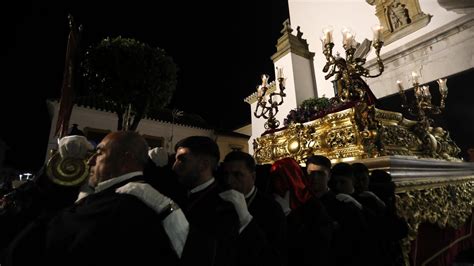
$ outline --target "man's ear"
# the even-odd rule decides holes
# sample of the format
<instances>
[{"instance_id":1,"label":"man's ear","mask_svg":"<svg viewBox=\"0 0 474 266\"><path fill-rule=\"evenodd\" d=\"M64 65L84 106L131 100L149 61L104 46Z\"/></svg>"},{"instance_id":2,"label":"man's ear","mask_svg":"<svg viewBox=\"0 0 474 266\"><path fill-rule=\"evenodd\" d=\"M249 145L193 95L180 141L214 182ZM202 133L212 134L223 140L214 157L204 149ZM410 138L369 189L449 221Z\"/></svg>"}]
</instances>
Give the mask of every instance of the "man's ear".
<instances>
[{"instance_id":1,"label":"man's ear","mask_svg":"<svg viewBox=\"0 0 474 266\"><path fill-rule=\"evenodd\" d=\"M199 169L200 171L204 171L209 168L210 168L211 164L210 159L206 157L203 157L199 158Z\"/></svg>"}]
</instances>

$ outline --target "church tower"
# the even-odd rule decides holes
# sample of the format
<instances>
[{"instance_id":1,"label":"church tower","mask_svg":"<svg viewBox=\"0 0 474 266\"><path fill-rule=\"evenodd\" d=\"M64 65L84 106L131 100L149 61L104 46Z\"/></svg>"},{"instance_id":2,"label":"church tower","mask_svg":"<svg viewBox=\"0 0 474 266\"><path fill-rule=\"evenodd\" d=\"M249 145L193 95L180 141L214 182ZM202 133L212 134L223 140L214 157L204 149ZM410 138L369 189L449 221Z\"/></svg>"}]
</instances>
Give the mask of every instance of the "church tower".
<instances>
[{"instance_id":1,"label":"church tower","mask_svg":"<svg viewBox=\"0 0 474 266\"><path fill-rule=\"evenodd\" d=\"M286 96L282 105L278 107L278 111L276 118L280 123L280 127L283 127L284 120L290 111L296 108L305 100L313 97L317 97L316 83L313 63L314 53L309 51L308 44L306 40L302 38L303 34L298 26L296 36L292 34L293 30L288 19L283 24L282 35L278 40L276 46L277 50L275 54L271 56L273 62L276 70L281 68L285 81L285 90ZM252 153L253 140L265 132L264 125L267 119L261 118L257 118L253 115L257 105L257 91L246 98L245 101L250 104L252 117L252 135L249 141L249 149ZM269 84L269 89L266 95L278 89L278 82Z\"/></svg>"}]
</instances>

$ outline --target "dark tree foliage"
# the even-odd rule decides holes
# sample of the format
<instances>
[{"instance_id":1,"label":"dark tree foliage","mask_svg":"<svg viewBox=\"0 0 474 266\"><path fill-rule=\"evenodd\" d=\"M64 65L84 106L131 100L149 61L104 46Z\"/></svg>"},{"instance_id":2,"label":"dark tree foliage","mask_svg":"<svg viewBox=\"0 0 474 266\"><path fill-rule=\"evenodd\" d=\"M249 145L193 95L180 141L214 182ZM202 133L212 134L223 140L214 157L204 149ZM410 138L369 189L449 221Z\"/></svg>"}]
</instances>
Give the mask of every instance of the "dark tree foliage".
<instances>
[{"instance_id":1,"label":"dark tree foliage","mask_svg":"<svg viewBox=\"0 0 474 266\"><path fill-rule=\"evenodd\" d=\"M95 46L89 48L85 55L83 66L86 85L92 94L103 98L114 106L119 119L117 130L136 130L141 119L147 115L149 111L163 108L169 103L176 88L178 69L172 58L166 54L163 49L155 48L134 39L119 37L113 38L106 38ZM124 120L128 117L133 117L126 129ZM130 115L126 114L130 106Z\"/></svg>"}]
</instances>

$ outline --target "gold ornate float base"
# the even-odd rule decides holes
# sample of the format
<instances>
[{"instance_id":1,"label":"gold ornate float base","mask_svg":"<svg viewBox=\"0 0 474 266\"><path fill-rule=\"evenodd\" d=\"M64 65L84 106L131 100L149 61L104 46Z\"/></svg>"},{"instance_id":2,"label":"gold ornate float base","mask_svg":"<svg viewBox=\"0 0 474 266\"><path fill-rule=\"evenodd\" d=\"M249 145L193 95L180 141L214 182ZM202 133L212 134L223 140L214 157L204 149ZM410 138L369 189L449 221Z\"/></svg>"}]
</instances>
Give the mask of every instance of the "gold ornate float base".
<instances>
[{"instance_id":1,"label":"gold ornate float base","mask_svg":"<svg viewBox=\"0 0 474 266\"><path fill-rule=\"evenodd\" d=\"M270 163L282 158L291 157L303 164L305 158L313 154L318 154L326 156L334 162L371 158L394 155L414 156L418 158L432 158L450 161L461 161L457 157L460 150L451 139L448 132L440 128L422 128L419 122L406 119L399 113L381 110L374 107L361 104L338 112L328 114L318 119L302 124L292 124L279 131L264 134L254 140L254 155L258 164Z\"/></svg>"},{"instance_id":2,"label":"gold ornate float base","mask_svg":"<svg viewBox=\"0 0 474 266\"><path fill-rule=\"evenodd\" d=\"M442 229L448 227L456 229L465 224L468 218L471 217L474 206L474 163L460 162L452 162L434 159L419 159L412 156L387 156L358 160L357 161L365 164L371 169L380 169L389 172L396 186L396 202L397 214L407 222L409 231L407 237L401 241L401 245L406 266L410 265L410 253L412 242L423 237L418 235L420 225L426 223L434 224ZM432 262L436 257L449 249L448 246L432 254L424 254L428 259L421 264ZM452 245L463 239L450 239Z\"/></svg>"},{"instance_id":3,"label":"gold ornate float base","mask_svg":"<svg viewBox=\"0 0 474 266\"><path fill-rule=\"evenodd\" d=\"M469 177L450 178L436 184L432 184L428 187L418 189L414 186L407 190L405 186L402 192L396 194L396 200L397 214L406 220L409 228L408 236L401 242L405 265L410 265L410 258L409 256L412 242L417 239L419 226L423 223L429 223L437 225L440 228L450 227L456 229L460 228L472 214L474 206L473 197L474 199L474 175ZM420 265L424 265L434 260L436 256L446 251L450 247L448 246L430 255L428 259ZM463 239L452 239L450 242L454 244Z\"/></svg>"},{"instance_id":4,"label":"gold ornate float base","mask_svg":"<svg viewBox=\"0 0 474 266\"><path fill-rule=\"evenodd\" d=\"M430 159L417 159L406 156L389 156L371 159L358 160L372 169L382 169L391 173L396 186L396 202L397 214L407 221L409 229L408 235L401 243L406 266L410 264L410 252L412 242L417 239L418 235L419 226L424 223L434 224L443 229L447 227L458 229L471 217L474 206L474 163L460 162L452 162ZM438 254L428 254L432 261L445 250L439 250ZM455 243L460 239L452 239L451 243ZM429 258L425 263L431 262Z\"/></svg>"},{"instance_id":5,"label":"gold ornate float base","mask_svg":"<svg viewBox=\"0 0 474 266\"><path fill-rule=\"evenodd\" d=\"M418 236L419 226L424 223L428 223L436 225L442 229L449 227L456 229L463 225L472 214L474 206L474 163L460 162L452 162L434 159L420 159L413 156L386 156L355 161L366 164L370 170L379 169L389 172L396 186L396 202L397 214L407 222L409 230L408 235L401 243L405 264L410 265L410 256L411 244L418 238L424 236ZM438 254L429 254L429 258L434 260ZM460 239L453 239L450 243L455 243ZM439 250L440 254L447 250Z\"/></svg>"}]
</instances>

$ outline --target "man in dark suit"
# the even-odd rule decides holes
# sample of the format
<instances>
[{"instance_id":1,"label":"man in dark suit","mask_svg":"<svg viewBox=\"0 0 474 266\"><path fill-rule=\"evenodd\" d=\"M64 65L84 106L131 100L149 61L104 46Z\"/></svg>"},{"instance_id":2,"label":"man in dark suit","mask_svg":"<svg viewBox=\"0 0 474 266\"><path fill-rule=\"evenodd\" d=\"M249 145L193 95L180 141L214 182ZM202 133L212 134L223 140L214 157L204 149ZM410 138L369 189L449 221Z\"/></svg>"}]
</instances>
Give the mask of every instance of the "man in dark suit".
<instances>
[{"instance_id":1,"label":"man in dark suit","mask_svg":"<svg viewBox=\"0 0 474 266\"><path fill-rule=\"evenodd\" d=\"M175 145L176 159L173 168L180 182L189 189L189 197L182 205L186 216L190 224L190 233L183 252L182 260L186 263L187 252L205 254L210 255L212 265L264 265L268 263L271 255L263 232L259 229L252 216L248 211L243 194L234 190L225 190L215 180L214 175L220 156L219 148L213 140L207 137L199 136L192 136L182 140ZM203 239L207 239L207 245L203 245ZM194 237L200 233L200 237Z\"/></svg>"},{"instance_id":2,"label":"man in dark suit","mask_svg":"<svg viewBox=\"0 0 474 266\"><path fill-rule=\"evenodd\" d=\"M264 234L273 254L272 258L274 265L282 264L286 266L286 254L287 250L286 241L286 218L280 205L270 196L259 191L255 185L256 175L256 166L254 158L250 154L239 151L233 151L226 155L221 171L222 174L219 179L223 185L244 194L249 213L253 216L257 230L261 230Z\"/></svg>"},{"instance_id":3,"label":"man in dark suit","mask_svg":"<svg viewBox=\"0 0 474 266\"><path fill-rule=\"evenodd\" d=\"M90 171L89 184L95 188L95 192L79 201L74 205L62 211L51 219L39 220L18 238L12 246L10 256L7 264L16 265L27 265L33 263L45 265L177 265L178 257L170 245L168 237L161 223L162 217L154 210L150 208L134 196L116 193L116 189L130 182L138 182L144 179L142 171L148 157L148 147L145 140L136 132L114 132L107 135L97 147L97 152L89 159ZM40 256L36 258L29 256L31 250ZM32 243L41 244L34 247Z\"/></svg>"},{"instance_id":4,"label":"man in dark suit","mask_svg":"<svg viewBox=\"0 0 474 266\"><path fill-rule=\"evenodd\" d=\"M176 159L173 165L173 169L180 183L188 189L188 197L179 201L185 216L178 219L177 223L189 223L188 231L177 228L178 235L184 240L183 248L179 253L181 265L270 265L270 256L269 247L264 234L257 226L247 208L244 195L234 190L225 190L215 181L214 174L221 154L216 143L208 137L200 136L191 136L180 141L175 145ZM150 185L132 183L120 188L116 192L134 195L151 207L159 212L160 201L155 201L156 197L164 196ZM174 237L169 237L172 242Z\"/></svg>"},{"instance_id":5,"label":"man in dark suit","mask_svg":"<svg viewBox=\"0 0 474 266\"><path fill-rule=\"evenodd\" d=\"M369 253L373 248L374 242L372 233L368 225L368 218L372 215L370 211L366 209L356 200L351 196L354 191L354 178L352 166L346 163L337 163L331 170L328 184L330 189L327 193L323 194L320 198L327 210L329 215L337 222L338 227L335 232L332 250L333 254L331 255L335 261L335 265L374 265L373 258Z\"/></svg>"}]
</instances>

